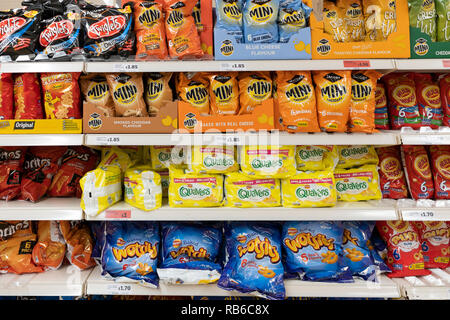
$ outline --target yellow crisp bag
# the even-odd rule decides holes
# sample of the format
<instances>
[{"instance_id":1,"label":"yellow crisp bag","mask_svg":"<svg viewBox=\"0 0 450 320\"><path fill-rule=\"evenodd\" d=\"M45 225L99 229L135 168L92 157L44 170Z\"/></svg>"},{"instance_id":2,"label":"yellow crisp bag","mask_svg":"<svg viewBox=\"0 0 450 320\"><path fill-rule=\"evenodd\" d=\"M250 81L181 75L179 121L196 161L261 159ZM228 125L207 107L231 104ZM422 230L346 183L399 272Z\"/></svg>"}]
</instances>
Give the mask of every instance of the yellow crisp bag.
<instances>
[{"instance_id":1,"label":"yellow crisp bag","mask_svg":"<svg viewBox=\"0 0 450 320\"><path fill-rule=\"evenodd\" d=\"M314 71L313 76L316 87L317 108L319 120L319 125L322 130L332 132L345 132L347 129L347 124L349 117L351 98L351 71Z\"/></svg>"},{"instance_id":2,"label":"yellow crisp bag","mask_svg":"<svg viewBox=\"0 0 450 320\"><path fill-rule=\"evenodd\" d=\"M161 180L162 194L163 197L167 198L168 196L168 191L170 182L169 171L170 170L165 170L167 171L160 171L158 172L160 176Z\"/></svg>"},{"instance_id":3,"label":"yellow crisp bag","mask_svg":"<svg viewBox=\"0 0 450 320\"><path fill-rule=\"evenodd\" d=\"M281 114L283 125L288 131L295 132L320 132L317 118L316 101L315 93L310 71L277 71L275 80L276 86L276 97L280 114Z\"/></svg>"},{"instance_id":4,"label":"yellow crisp bag","mask_svg":"<svg viewBox=\"0 0 450 320\"><path fill-rule=\"evenodd\" d=\"M239 110L239 91L237 77L237 73L235 72L212 74L208 76L209 80L210 100L211 109L211 113L215 115L235 115Z\"/></svg>"},{"instance_id":5,"label":"yellow crisp bag","mask_svg":"<svg viewBox=\"0 0 450 320\"><path fill-rule=\"evenodd\" d=\"M363 0L364 16L365 21L365 25L366 41L382 41L387 40L388 36L392 33L397 31L396 14L396 0Z\"/></svg>"},{"instance_id":6,"label":"yellow crisp bag","mask_svg":"<svg viewBox=\"0 0 450 320\"><path fill-rule=\"evenodd\" d=\"M379 159L375 149L373 146L359 145L351 145L349 146L337 146L337 150L339 158L336 168L340 169L344 169L356 167L363 165L371 164L378 165Z\"/></svg>"},{"instance_id":7,"label":"yellow crisp bag","mask_svg":"<svg viewBox=\"0 0 450 320\"><path fill-rule=\"evenodd\" d=\"M80 206L88 216L95 216L108 208L122 199L122 171L118 165L107 165L105 166L101 166L94 170L87 172L80 180L80 184L82 191L81 202Z\"/></svg>"},{"instance_id":8,"label":"yellow crisp bag","mask_svg":"<svg viewBox=\"0 0 450 320\"><path fill-rule=\"evenodd\" d=\"M180 146L150 146L150 154L152 169L157 171L166 170L172 167L180 169L183 168L184 164L186 163L185 158L186 157L184 148Z\"/></svg>"},{"instance_id":9,"label":"yellow crisp bag","mask_svg":"<svg viewBox=\"0 0 450 320\"><path fill-rule=\"evenodd\" d=\"M272 98L272 92L273 90L271 77L270 72L241 72L238 77L239 91L240 109L239 114L251 114L257 105L260 105L264 101Z\"/></svg>"},{"instance_id":10,"label":"yellow crisp bag","mask_svg":"<svg viewBox=\"0 0 450 320\"><path fill-rule=\"evenodd\" d=\"M325 0L323 2L323 23L324 33L330 34L335 42L348 42L348 35L345 27L344 20L344 11L337 7L335 3L331 1Z\"/></svg>"},{"instance_id":11,"label":"yellow crisp bag","mask_svg":"<svg viewBox=\"0 0 450 320\"><path fill-rule=\"evenodd\" d=\"M285 207L323 207L334 206L337 200L337 196L333 171L329 170L330 171L318 171L298 172L290 177L281 181L282 187L282 205Z\"/></svg>"},{"instance_id":12,"label":"yellow crisp bag","mask_svg":"<svg viewBox=\"0 0 450 320\"><path fill-rule=\"evenodd\" d=\"M125 202L139 209L146 211L154 210L160 208L162 203L162 195L161 178L159 174L151 170L150 165L141 165L130 168L125 172L124 181L124 198Z\"/></svg>"},{"instance_id":13,"label":"yellow crisp bag","mask_svg":"<svg viewBox=\"0 0 450 320\"><path fill-rule=\"evenodd\" d=\"M382 193L381 193L379 176L376 165L366 165L358 168L346 169L336 169L334 172L336 183L336 188L338 195L338 201L353 201L374 200L378 200L382 198Z\"/></svg>"},{"instance_id":14,"label":"yellow crisp bag","mask_svg":"<svg viewBox=\"0 0 450 320\"><path fill-rule=\"evenodd\" d=\"M258 146L244 146L240 147L239 156L239 160L242 172L249 176L257 176L271 178L286 178L296 173L295 154L295 146L279 146L275 145L269 146L262 145Z\"/></svg>"},{"instance_id":15,"label":"yellow crisp bag","mask_svg":"<svg viewBox=\"0 0 450 320\"><path fill-rule=\"evenodd\" d=\"M193 146L188 153L186 161L191 171L198 174L211 173L225 173L234 172L239 170L239 165L236 158L235 147L233 146Z\"/></svg>"},{"instance_id":16,"label":"yellow crisp bag","mask_svg":"<svg viewBox=\"0 0 450 320\"><path fill-rule=\"evenodd\" d=\"M118 166L123 173L130 167L135 164L136 160L130 158L129 154L124 151L118 147L114 146L112 147L107 147L102 149L102 153L101 160L98 167L104 167L112 165Z\"/></svg>"},{"instance_id":17,"label":"yellow crisp bag","mask_svg":"<svg viewBox=\"0 0 450 320\"><path fill-rule=\"evenodd\" d=\"M335 165L333 160L337 157L337 148L333 146L312 146L306 145L304 146L297 146L295 158L296 158L297 170L304 171L309 171L330 170L334 169Z\"/></svg>"},{"instance_id":18,"label":"yellow crisp bag","mask_svg":"<svg viewBox=\"0 0 450 320\"><path fill-rule=\"evenodd\" d=\"M169 197L169 203L170 207L217 207L223 205L223 176L210 174L201 175L192 173L186 173L182 170L178 169L171 169L170 172Z\"/></svg>"},{"instance_id":19,"label":"yellow crisp bag","mask_svg":"<svg viewBox=\"0 0 450 320\"><path fill-rule=\"evenodd\" d=\"M203 115L210 115L209 82L206 78L204 74L200 73L185 73L181 72L177 74L176 82L176 86L177 92L179 99L190 104L197 109Z\"/></svg>"},{"instance_id":20,"label":"yellow crisp bag","mask_svg":"<svg viewBox=\"0 0 450 320\"><path fill-rule=\"evenodd\" d=\"M342 13L343 17L343 21L345 32L350 42L357 41L364 41L365 35L364 18L362 5L360 0L337 0L337 6Z\"/></svg>"},{"instance_id":21,"label":"yellow crisp bag","mask_svg":"<svg viewBox=\"0 0 450 320\"><path fill-rule=\"evenodd\" d=\"M226 198L225 205L229 207L240 207L244 208L253 207L275 207L281 205L281 196L280 179L250 177L238 172L226 174L225 181L225 190Z\"/></svg>"}]
</instances>

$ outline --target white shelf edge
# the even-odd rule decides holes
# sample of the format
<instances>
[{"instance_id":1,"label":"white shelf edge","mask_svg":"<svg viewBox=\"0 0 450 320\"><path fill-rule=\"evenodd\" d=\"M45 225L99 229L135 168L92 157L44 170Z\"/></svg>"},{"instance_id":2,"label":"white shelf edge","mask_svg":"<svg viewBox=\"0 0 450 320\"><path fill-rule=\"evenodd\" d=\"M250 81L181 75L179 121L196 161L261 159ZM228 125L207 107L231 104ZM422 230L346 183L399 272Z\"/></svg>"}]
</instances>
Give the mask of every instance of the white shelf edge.
<instances>
[{"instance_id":1,"label":"white shelf edge","mask_svg":"<svg viewBox=\"0 0 450 320\"><path fill-rule=\"evenodd\" d=\"M80 146L84 144L84 134L0 134L0 145L3 146Z\"/></svg>"},{"instance_id":2,"label":"white shelf edge","mask_svg":"<svg viewBox=\"0 0 450 320\"><path fill-rule=\"evenodd\" d=\"M58 72L83 72L85 68L85 63L82 61L55 62L49 61L29 61L27 62L10 62L0 63L0 71L3 73L35 73Z\"/></svg>"},{"instance_id":3,"label":"white shelf edge","mask_svg":"<svg viewBox=\"0 0 450 320\"><path fill-rule=\"evenodd\" d=\"M402 71L429 71L427 70L433 71L438 70L443 71L450 70L450 59L394 59L395 63L395 69Z\"/></svg>"},{"instance_id":4,"label":"white shelf edge","mask_svg":"<svg viewBox=\"0 0 450 320\"><path fill-rule=\"evenodd\" d=\"M0 201L0 219L3 220L81 220L84 216L83 211L80 206L80 199L76 198L45 198L36 203L22 200Z\"/></svg>"},{"instance_id":5,"label":"white shelf edge","mask_svg":"<svg viewBox=\"0 0 450 320\"><path fill-rule=\"evenodd\" d=\"M450 267L444 270L438 269L430 269L432 273L431 275L414 277L398 278L393 279L407 298L411 300L450 300Z\"/></svg>"}]
</instances>

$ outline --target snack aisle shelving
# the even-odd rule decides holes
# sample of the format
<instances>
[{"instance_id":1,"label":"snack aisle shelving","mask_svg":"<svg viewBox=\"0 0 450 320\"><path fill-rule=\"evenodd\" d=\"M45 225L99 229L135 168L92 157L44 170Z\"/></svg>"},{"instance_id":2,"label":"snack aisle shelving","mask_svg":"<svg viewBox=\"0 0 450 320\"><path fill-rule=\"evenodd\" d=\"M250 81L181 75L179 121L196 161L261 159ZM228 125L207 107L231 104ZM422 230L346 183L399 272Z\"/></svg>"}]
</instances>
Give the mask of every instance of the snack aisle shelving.
<instances>
[{"instance_id":1,"label":"snack aisle shelving","mask_svg":"<svg viewBox=\"0 0 450 320\"><path fill-rule=\"evenodd\" d=\"M84 141L84 134L0 134L0 145L3 146L78 146L83 145Z\"/></svg>"},{"instance_id":2,"label":"snack aisle shelving","mask_svg":"<svg viewBox=\"0 0 450 320\"><path fill-rule=\"evenodd\" d=\"M450 299L450 267L444 270L440 269L431 269L431 274L427 276L413 277L409 277L394 279L395 283L399 286L402 296L408 297L411 300L435 300L439 299L446 300Z\"/></svg>"},{"instance_id":3,"label":"snack aisle shelving","mask_svg":"<svg viewBox=\"0 0 450 320\"><path fill-rule=\"evenodd\" d=\"M84 72L85 63L82 61L58 62L28 62L9 62L0 64L0 72L5 73L26 73L31 72L35 73L54 72Z\"/></svg>"},{"instance_id":4,"label":"snack aisle shelving","mask_svg":"<svg viewBox=\"0 0 450 320\"><path fill-rule=\"evenodd\" d=\"M425 71L429 72L438 71L446 71L450 70L450 59L395 59L396 69L402 71Z\"/></svg>"},{"instance_id":5,"label":"snack aisle shelving","mask_svg":"<svg viewBox=\"0 0 450 320\"><path fill-rule=\"evenodd\" d=\"M402 144L409 145L445 145L450 143L450 128L445 127L438 130L432 130L428 128L423 128L420 130L408 130L407 128L403 128L399 133Z\"/></svg>"},{"instance_id":6,"label":"snack aisle shelving","mask_svg":"<svg viewBox=\"0 0 450 320\"><path fill-rule=\"evenodd\" d=\"M80 199L74 198L46 198L36 203L32 203L28 201L19 200L7 201L0 201L0 220L80 220L84 218L83 211L80 207Z\"/></svg>"}]
</instances>

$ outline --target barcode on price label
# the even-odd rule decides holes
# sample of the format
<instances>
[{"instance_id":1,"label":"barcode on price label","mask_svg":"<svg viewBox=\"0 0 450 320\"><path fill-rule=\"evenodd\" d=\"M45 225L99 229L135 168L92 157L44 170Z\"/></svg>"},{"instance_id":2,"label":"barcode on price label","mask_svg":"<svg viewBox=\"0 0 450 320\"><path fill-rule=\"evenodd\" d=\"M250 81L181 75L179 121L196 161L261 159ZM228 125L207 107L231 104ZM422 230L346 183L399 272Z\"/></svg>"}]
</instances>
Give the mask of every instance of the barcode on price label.
<instances>
[{"instance_id":1,"label":"barcode on price label","mask_svg":"<svg viewBox=\"0 0 450 320\"><path fill-rule=\"evenodd\" d=\"M130 219L131 217L131 210L107 210L105 213L105 218L110 219Z\"/></svg>"},{"instance_id":2,"label":"barcode on price label","mask_svg":"<svg viewBox=\"0 0 450 320\"><path fill-rule=\"evenodd\" d=\"M95 140L97 144L104 145L120 145L120 137L116 136L100 136L95 138Z\"/></svg>"},{"instance_id":3,"label":"barcode on price label","mask_svg":"<svg viewBox=\"0 0 450 320\"><path fill-rule=\"evenodd\" d=\"M107 292L111 294L130 294L132 291L132 285L126 284L109 284L107 287Z\"/></svg>"},{"instance_id":4,"label":"barcode on price label","mask_svg":"<svg viewBox=\"0 0 450 320\"><path fill-rule=\"evenodd\" d=\"M356 61L343 61L344 68L369 68L371 65L369 60L360 60Z\"/></svg>"},{"instance_id":5,"label":"barcode on price label","mask_svg":"<svg viewBox=\"0 0 450 320\"><path fill-rule=\"evenodd\" d=\"M247 69L246 64L244 63L221 63L220 67L220 71L246 71Z\"/></svg>"},{"instance_id":6,"label":"barcode on price label","mask_svg":"<svg viewBox=\"0 0 450 320\"><path fill-rule=\"evenodd\" d=\"M435 220L440 220L439 215L435 212L431 210L403 210L402 213L403 220L410 221Z\"/></svg>"},{"instance_id":7,"label":"barcode on price label","mask_svg":"<svg viewBox=\"0 0 450 320\"><path fill-rule=\"evenodd\" d=\"M139 64L133 63L122 63L120 64L115 64L113 68L113 71L116 72L139 72L140 70Z\"/></svg>"}]
</instances>

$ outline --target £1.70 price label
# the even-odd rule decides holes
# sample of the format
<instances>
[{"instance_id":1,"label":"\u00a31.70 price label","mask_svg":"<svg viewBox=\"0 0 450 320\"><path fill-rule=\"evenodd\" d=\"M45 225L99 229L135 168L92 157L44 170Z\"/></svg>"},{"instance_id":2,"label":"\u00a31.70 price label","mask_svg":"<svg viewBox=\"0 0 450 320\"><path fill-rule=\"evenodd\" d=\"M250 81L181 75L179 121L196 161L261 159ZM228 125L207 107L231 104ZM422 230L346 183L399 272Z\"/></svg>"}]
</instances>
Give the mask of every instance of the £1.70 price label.
<instances>
[{"instance_id":1,"label":"\u00a31.70 price label","mask_svg":"<svg viewBox=\"0 0 450 320\"><path fill-rule=\"evenodd\" d=\"M435 221L442 220L447 220L450 218L450 214L446 214L449 216L445 219L445 214L446 213L435 210L429 210L423 209L425 210L403 210L402 212L402 216L403 220L408 221L424 221L431 220Z\"/></svg>"},{"instance_id":2,"label":"\u00a31.70 price label","mask_svg":"<svg viewBox=\"0 0 450 320\"><path fill-rule=\"evenodd\" d=\"M111 294L118 295L124 295L131 294L132 292L132 285L128 284L109 284L107 287L107 292Z\"/></svg>"}]
</instances>

